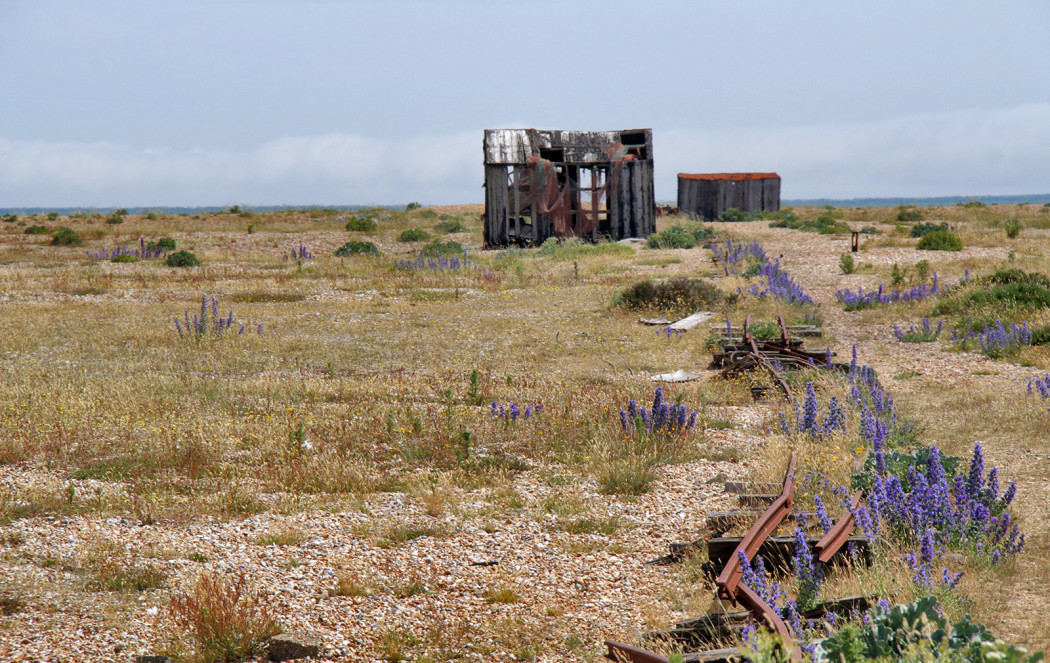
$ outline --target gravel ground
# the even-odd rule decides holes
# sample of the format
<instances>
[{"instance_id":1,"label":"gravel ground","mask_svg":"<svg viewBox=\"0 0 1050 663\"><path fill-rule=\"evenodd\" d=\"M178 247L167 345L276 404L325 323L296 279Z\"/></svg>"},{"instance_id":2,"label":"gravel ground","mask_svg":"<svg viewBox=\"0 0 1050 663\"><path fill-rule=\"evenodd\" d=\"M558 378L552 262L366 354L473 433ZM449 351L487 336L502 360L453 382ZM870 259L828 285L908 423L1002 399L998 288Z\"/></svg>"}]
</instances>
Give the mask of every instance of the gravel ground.
<instances>
[{"instance_id":1,"label":"gravel ground","mask_svg":"<svg viewBox=\"0 0 1050 663\"><path fill-rule=\"evenodd\" d=\"M241 573L271 594L270 604L287 628L314 631L325 637L327 658L350 661L380 660L383 635L396 630L452 642L464 660L514 660L512 630L546 644L539 661L580 660L579 654L563 654L568 633L592 654L604 638L630 638L654 620L666 622L685 615L662 600L681 584L677 569L641 565L665 553L669 542L695 539L708 512L731 506L721 484L726 479L747 479L749 463L699 461L663 469L654 490L635 499L621 499L599 494L593 482L555 488L540 480L540 471L523 472L512 481L521 505L493 516L484 490L465 494L444 516L428 516L421 505L402 493L374 493L352 510L303 512L288 516L269 513L233 522L163 523L143 526L138 520L90 516L20 519L0 529L0 589L24 599L22 609L0 617L0 659L14 661L129 661L134 654L154 652L157 628L167 605L168 588L125 594L83 591L85 554L105 543L130 559L145 560L168 575L168 587L178 587L206 569ZM826 324L843 354L855 341L863 359L883 373L920 370L924 378L892 385L899 400L931 383L960 384L976 381L975 371L993 371L979 379L1010 388L1034 371L992 362L980 356L932 351L923 344L897 344L886 325L858 325L837 306L824 306ZM784 267L819 303L833 303L835 288L875 285L880 279L867 275L840 276L837 256L848 248L842 239L768 228L757 222L734 231L761 239L770 256L784 255ZM614 534L568 535L540 505L551 498L564 499L568 490L585 505L581 517L616 518L621 525ZM761 408L725 408L719 415L734 420L738 428L710 432L714 442L746 452L760 441ZM0 494L68 483L63 477L45 471L0 467ZM399 546L384 549L370 533L394 524L438 528L444 535L419 537ZM911 249L885 248L863 253L863 261L883 265L915 259ZM370 588L367 596L336 596L339 577L356 577ZM296 531L303 539L292 545L259 545L259 538L276 531ZM681 272L710 264L707 251L686 252ZM487 591L511 587L518 598L514 603L488 602ZM422 584L422 593L399 598L396 587L408 580ZM973 248L958 257L1001 257L1001 249ZM76 490L86 495L113 487L84 481ZM877 352L877 348L894 342L893 353ZM334 234L323 249L337 245Z\"/></svg>"}]
</instances>

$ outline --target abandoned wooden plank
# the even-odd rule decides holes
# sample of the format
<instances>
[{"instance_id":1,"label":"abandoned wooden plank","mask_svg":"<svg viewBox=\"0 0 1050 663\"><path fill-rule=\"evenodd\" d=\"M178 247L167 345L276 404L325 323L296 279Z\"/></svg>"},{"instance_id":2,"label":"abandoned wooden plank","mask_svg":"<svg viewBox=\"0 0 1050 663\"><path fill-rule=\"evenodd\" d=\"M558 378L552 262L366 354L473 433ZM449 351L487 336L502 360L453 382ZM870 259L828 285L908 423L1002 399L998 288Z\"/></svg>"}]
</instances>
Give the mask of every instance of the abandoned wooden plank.
<instances>
[{"instance_id":1,"label":"abandoned wooden plank","mask_svg":"<svg viewBox=\"0 0 1050 663\"><path fill-rule=\"evenodd\" d=\"M771 504L780 496L775 494L760 494L755 493L751 494L738 494L736 499L739 505L743 507L763 507Z\"/></svg>"},{"instance_id":2,"label":"abandoned wooden plank","mask_svg":"<svg viewBox=\"0 0 1050 663\"><path fill-rule=\"evenodd\" d=\"M673 321L669 320L665 318L641 318L640 316L639 321L640 323L648 325L656 325L665 326L670 325Z\"/></svg>"},{"instance_id":3,"label":"abandoned wooden plank","mask_svg":"<svg viewBox=\"0 0 1050 663\"><path fill-rule=\"evenodd\" d=\"M712 312L700 311L677 321L669 325L669 328L673 330L684 331L690 330L711 319L715 315Z\"/></svg>"},{"instance_id":4,"label":"abandoned wooden plank","mask_svg":"<svg viewBox=\"0 0 1050 663\"><path fill-rule=\"evenodd\" d=\"M671 373L655 375L650 378L652 381L676 383L694 381L703 377L702 375L689 373L681 369L679 369Z\"/></svg>"}]
</instances>

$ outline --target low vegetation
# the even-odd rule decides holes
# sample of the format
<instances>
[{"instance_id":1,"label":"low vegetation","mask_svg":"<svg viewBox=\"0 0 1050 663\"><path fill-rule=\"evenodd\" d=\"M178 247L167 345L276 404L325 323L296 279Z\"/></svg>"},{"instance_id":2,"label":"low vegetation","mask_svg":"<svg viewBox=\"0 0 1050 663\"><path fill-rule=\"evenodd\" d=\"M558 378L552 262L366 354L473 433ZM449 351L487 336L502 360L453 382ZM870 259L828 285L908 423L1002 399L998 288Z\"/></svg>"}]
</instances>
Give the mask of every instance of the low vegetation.
<instances>
[{"instance_id":1,"label":"low vegetation","mask_svg":"<svg viewBox=\"0 0 1050 663\"><path fill-rule=\"evenodd\" d=\"M798 624L821 656L868 660L976 657L954 634L970 633L989 659L1028 660L1018 648L1050 646L1038 609L1046 602L1047 545L1038 525L1046 495L1041 475L1050 386L1050 263L1043 252L1050 216L1041 206L924 208L966 242L962 253L918 253L898 209L794 209L777 216L799 227L878 227L856 254L845 254L843 237L801 236L761 224L718 226L662 216L658 236L687 237L697 245L679 252L573 239L485 252L479 208L390 209L135 215L109 225L106 214L56 217L86 248L24 236L26 217L1 227L5 310L0 337L0 459L11 479L0 492L6 586L0 601L6 643L58 636L72 623L109 655L130 624L148 623L135 647L182 661L235 661L264 656L264 642L283 628L322 630L338 660L599 659L605 637L624 639L707 611L713 593L698 557L658 571L635 563L639 537L686 541L702 524L689 500L720 494L720 477L758 482L781 480L788 452L797 451L798 508L811 535L842 512L842 496L855 487L884 492L893 499L866 501L859 525L877 539L875 563L804 575L805 554L778 587L754 559L749 571L788 617L826 597L875 593L881 602L864 618ZM755 338L778 338L778 315L789 324L827 321L823 338L805 344L834 350L841 371L787 370L797 407L780 400L768 374L670 384L655 391L652 374L705 368L713 322L736 334L748 314ZM128 236L168 255L119 265L85 256L128 243ZM638 317L682 317L705 309L716 319L684 334L640 325ZM201 269L172 270L163 263L184 249L206 258ZM435 239L400 243L405 230L433 227ZM857 306L827 304L837 287ZM768 636L756 635L753 645L776 655ZM1003 233L1013 218L1024 230L1010 240ZM624 599L611 587L645 587Z\"/></svg>"}]
</instances>

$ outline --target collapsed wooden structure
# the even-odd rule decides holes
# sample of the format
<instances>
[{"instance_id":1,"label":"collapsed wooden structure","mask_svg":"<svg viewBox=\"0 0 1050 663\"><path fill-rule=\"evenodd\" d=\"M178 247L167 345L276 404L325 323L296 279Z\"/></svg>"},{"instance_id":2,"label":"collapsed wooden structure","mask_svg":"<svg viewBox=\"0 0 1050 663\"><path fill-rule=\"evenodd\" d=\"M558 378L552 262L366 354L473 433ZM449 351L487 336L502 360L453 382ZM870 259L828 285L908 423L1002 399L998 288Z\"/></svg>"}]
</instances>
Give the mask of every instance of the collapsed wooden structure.
<instances>
[{"instance_id":1,"label":"collapsed wooden structure","mask_svg":"<svg viewBox=\"0 0 1050 663\"><path fill-rule=\"evenodd\" d=\"M780 211L780 177L775 173L729 173L695 174L678 173L678 210L708 220L717 220L726 210L734 208L743 212Z\"/></svg>"},{"instance_id":2,"label":"collapsed wooden structure","mask_svg":"<svg viewBox=\"0 0 1050 663\"><path fill-rule=\"evenodd\" d=\"M610 238L645 237L654 232L656 211L653 180L652 133L650 129L614 131L572 131L521 129L492 129L484 131L485 197L484 233L486 246L540 244L550 237Z\"/></svg>"}]
</instances>

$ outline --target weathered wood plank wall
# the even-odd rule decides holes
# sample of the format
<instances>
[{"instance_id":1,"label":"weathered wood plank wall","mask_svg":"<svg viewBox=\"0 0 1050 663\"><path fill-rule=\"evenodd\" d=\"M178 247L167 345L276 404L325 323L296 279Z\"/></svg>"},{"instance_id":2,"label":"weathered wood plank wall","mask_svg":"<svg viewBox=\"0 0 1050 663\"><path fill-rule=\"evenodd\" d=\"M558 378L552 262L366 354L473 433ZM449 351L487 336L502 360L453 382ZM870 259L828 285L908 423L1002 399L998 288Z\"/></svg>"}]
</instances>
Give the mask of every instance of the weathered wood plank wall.
<instances>
[{"instance_id":1,"label":"weathered wood plank wall","mask_svg":"<svg viewBox=\"0 0 1050 663\"><path fill-rule=\"evenodd\" d=\"M733 208L746 212L780 211L780 177L774 173L741 173L685 174L680 173L678 177L678 207L680 211L703 219L714 220L727 210Z\"/></svg>"}]
</instances>

